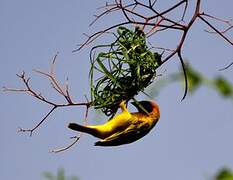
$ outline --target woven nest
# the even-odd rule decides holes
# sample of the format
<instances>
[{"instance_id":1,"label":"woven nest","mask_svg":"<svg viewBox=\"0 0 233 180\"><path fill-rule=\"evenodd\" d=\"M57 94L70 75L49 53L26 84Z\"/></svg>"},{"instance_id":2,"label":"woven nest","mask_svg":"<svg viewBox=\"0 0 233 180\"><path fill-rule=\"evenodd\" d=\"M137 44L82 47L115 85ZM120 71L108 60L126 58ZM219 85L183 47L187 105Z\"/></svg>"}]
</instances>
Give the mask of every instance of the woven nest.
<instances>
[{"instance_id":1,"label":"woven nest","mask_svg":"<svg viewBox=\"0 0 233 180\"><path fill-rule=\"evenodd\" d=\"M114 115L118 108L119 103L123 100L128 101L134 98L135 95L142 91L153 81L156 76L156 70L159 66L161 62L161 55L150 51L146 44L146 39L145 35L139 28L135 28L135 31L132 31L124 27L119 27L117 31L116 40L112 44L96 46L94 49L99 49L103 48L105 52L99 52L95 58L91 58L90 82L91 90L91 96L93 105L96 109L100 109L108 116Z\"/></svg>"}]
</instances>

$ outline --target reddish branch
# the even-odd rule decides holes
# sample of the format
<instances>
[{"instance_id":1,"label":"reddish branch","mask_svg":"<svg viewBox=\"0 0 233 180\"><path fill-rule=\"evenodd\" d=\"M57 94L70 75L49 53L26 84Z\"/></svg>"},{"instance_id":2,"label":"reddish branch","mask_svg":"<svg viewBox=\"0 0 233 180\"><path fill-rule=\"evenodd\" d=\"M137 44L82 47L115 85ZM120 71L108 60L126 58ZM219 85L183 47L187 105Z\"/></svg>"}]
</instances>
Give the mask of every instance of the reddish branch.
<instances>
[{"instance_id":1,"label":"reddish branch","mask_svg":"<svg viewBox=\"0 0 233 180\"><path fill-rule=\"evenodd\" d=\"M70 138L75 140L66 146L61 148L51 150L50 152L57 153L65 151L70 148L74 145L76 144L83 134L83 132L79 132L81 133L77 136L72 137ZM84 115L84 125L86 125L88 117L89 107L90 103L89 103L87 98L86 97L87 103L88 104Z\"/></svg>"},{"instance_id":2,"label":"reddish branch","mask_svg":"<svg viewBox=\"0 0 233 180\"><path fill-rule=\"evenodd\" d=\"M72 100L70 95L68 86L68 82L67 81L65 86L59 85L61 84L57 81L54 69L55 67L55 61L57 57L57 55L55 55L54 59L53 59L50 71L49 73L37 70L34 71L48 78L51 84L53 89L59 94L64 97L65 101L64 103L59 103L51 101L46 97L40 93L35 91L31 86L29 82L30 78L27 78L24 71L22 74L17 74L17 75L23 83L24 84L24 88L20 89L13 88L3 87L3 91L10 92L20 92L25 93L51 106L51 108L45 115L40 122L36 124L33 128L27 129L19 128L19 132L29 132L31 137L33 133L57 108L73 106L86 106L86 108L87 112L90 106L91 106L91 102L88 102L76 103Z\"/></svg>"},{"instance_id":3,"label":"reddish branch","mask_svg":"<svg viewBox=\"0 0 233 180\"><path fill-rule=\"evenodd\" d=\"M170 29L181 32L181 36L179 41L177 43L176 49L167 54L163 59L161 65L169 60L176 55L180 61L183 68L184 75L185 81L185 91L182 100L184 99L187 93L187 78L185 70L184 61L182 57L182 53L183 45L186 39L187 34L196 20L199 19L207 25L211 30L206 32L214 33L213 32L219 35L231 45L233 45L232 40L225 36L225 33L232 29L233 27L230 21L222 19L216 17L205 13L201 11L201 0L196 0L195 9L192 16L190 20L186 20L187 23L184 21L187 9L189 5L189 0L182 0L173 5L165 10L161 12L156 9L156 4L157 0L153 1L149 0L148 4L143 1L134 0L126 1L130 3L125 3L121 0L115 0L114 3L108 4L108 3L103 7L100 8L104 10L99 15L95 15L95 20L90 24L92 25L98 20L114 12L122 13L124 19L123 21L111 26L96 32L88 37L84 43L80 45L78 49L74 50L74 52L79 50L88 45L96 39L102 35L120 26L125 25L132 24L137 25L141 25L148 37L153 35L158 32L165 32ZM180 18L175 20L169 17L169 13L170 13L176 10L181 7L183 8L183 12ZM219 30L205 18L210 18L217 21L223 23L226 27L223 31ZM162 49L166 49L168 48L159 47ZM150 13L153 15L144 15ZM146 11L148 13L142 13Z\"/></svg>"}]
</instances>

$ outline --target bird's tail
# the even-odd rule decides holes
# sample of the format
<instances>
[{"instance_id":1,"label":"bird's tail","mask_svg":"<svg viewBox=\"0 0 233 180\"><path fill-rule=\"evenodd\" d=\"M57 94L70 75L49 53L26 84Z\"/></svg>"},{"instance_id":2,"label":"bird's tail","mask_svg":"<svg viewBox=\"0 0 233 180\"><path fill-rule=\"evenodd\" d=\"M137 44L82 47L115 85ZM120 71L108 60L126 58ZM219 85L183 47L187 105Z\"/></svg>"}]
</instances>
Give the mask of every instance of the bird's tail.
<instances>
[{"instance_id":1,"label":"bird's tail","mask_svg":"<svg viewBox=\"0 0 233 180\"><path fill-rule=\"evenodd\" d=\"M98 133L95 128L90 128L92 127L80 125L76 123L69 123L68 128L69 128L76 131L87 133L92 135L96 137L98 136Z\"/></svg>"},{"instance_id":2,"label":"bird's tail","mask_svg":"<svg viewBox=\"0 0 233 180\"><path fill-rule=\"evenodd\" d=\"M83 132L91 134L92 129L86 126L84 126L74 123L69 123L68 128L69 128L76 131Z\"/></svg>"}]
</instances>

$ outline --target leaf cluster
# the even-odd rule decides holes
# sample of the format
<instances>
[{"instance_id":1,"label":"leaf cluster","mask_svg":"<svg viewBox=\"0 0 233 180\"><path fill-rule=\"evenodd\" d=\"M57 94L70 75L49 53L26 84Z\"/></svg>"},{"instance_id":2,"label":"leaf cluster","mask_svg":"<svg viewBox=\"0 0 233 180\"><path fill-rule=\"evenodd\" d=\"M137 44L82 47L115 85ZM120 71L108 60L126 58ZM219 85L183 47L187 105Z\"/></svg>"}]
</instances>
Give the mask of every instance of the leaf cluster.
<instances>
[{"instance_id":1,"label":"leaf cluster","mask_svg":"<svg viewBox=\"0 0 233 180\"><path fill-rule=\"evenodd\" d=\"M220 95L227 98L232 97L233 97L233 88L231 84L227 79L220 75L217 76L212 79L209 79L204 76L200 73L192 68L190 65L186 65L186 68L188 80L188 89L190 93L194 92L198 87L202 85L206 85L211 87L217 91Z\"/></svg>"},{"instance_id":2,"label":"leaf cluster","mask_svg":"<svg viewBox=\"0 0 233 180\"><path fill-rule=\"evenodd\" d=\"M75 176L67 177L65 176L65 172L63 168L59 168L57 174L58 175L54 175L50 172L45 172L43 173L43 177L47 180L79 180L79 178Z\"/></svg>"},{"instance_id":3,"label":"leaf cluster","mask_svg":"<svg viewBox=\"0 0 233 180\"><path fill-rule=\"evenodd\" d=\"M217 180L233 180L233 172L227 168L222 168L224 169L221 169L218 173L215 178Z\"/></svg>"},{"instance_id":4,"label":"leaf cluster","mask_svg":"<svg viewBox=\"0 0 233 180\"><path fill-rule=\"evenodd\" d=\"M233 87L231 82L227 80L224 76L220 75L218 75L210 79L195 69L189 64L185 63L185 70L187 75L188 93L193 94L195 93L198 88L202 86L206 86L213 89L214 90L221 96L225 98L232 98L233 96ZM164 79L158 81L157 80L156 87L152 87L149 93L151 96L155 96L158 94L162 87L168 85L173 82L178 82L176 81L184 82L184 79L182 67L181 67L179 72L175 73L174 73L170 75Z\"/></svg>"}]
</instances>

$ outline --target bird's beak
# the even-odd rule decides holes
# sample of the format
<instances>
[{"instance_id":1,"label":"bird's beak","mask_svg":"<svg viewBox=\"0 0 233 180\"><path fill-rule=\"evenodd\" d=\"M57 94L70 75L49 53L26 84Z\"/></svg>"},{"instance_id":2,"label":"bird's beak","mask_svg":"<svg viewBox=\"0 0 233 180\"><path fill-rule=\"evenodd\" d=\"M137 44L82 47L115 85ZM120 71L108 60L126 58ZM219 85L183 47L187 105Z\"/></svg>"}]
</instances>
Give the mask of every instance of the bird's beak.
<instances>
[{"instance_id":1,"label":"bird's beak","mask_svg":"<svg viewBox=\"0 0 233 180\"><path fill-rule=\"evenodd\" d=\"M136 102L137 101L133 101L133 102L130 103L137 108L138 112L143 112L148 114L147 110L145 108L145 106L144 108L142 104L140 104L140 101Z\"/></svg>"},{"instance_id":2,"label":"bird's beak","mask_svg":"<svg viewBox=\"0 0 233 180\"><path fill-rule=\"evenodd\" d=\"M130 103L132 104L132 105L138 109L139 109L139 102L136 102L134 101Z\"/></svg>"}]
</instances>

